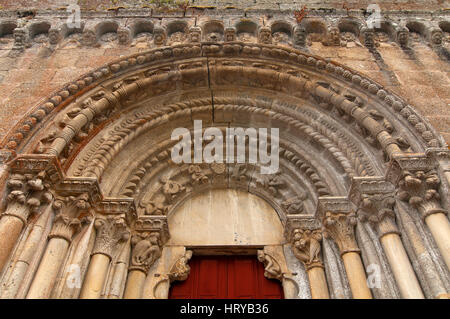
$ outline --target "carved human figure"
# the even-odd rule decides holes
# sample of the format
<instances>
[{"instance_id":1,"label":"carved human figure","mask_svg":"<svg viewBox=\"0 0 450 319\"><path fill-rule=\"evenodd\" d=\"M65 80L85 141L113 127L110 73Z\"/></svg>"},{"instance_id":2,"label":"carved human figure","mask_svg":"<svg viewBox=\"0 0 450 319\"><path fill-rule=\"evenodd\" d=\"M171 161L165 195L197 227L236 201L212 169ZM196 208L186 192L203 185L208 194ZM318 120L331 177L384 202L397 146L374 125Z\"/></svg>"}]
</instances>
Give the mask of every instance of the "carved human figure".
<instances>
[{"instance_id":1,"label":"carved human figure","mask_svg":"<svg viewBox=\"0 0 450 319\"><path fill-rule=\"evenodd\" d=\"M160 201L149 201L141 200L139 207L143 209L145 215L165 215L171 206L169 205L165 205Z\"/></svg>"},{"instance_id":2,"label":"carved human figure","mask_svg":"<svg viewBox=\"0 0 450 319\"><path fill-rule=\"evenodd\" d=\"M197 27L192 27L189 32L190 42L195 43L197 43L201 41L201 28Z\"/></svg>"},{"instance_id":3,"label":"carved human figure","mask_svg":"<svg viewBox=\"0 0 450 319\"><path fill-rule=\"evenodd\" d=\"M333 27L329 29L328 34L328 41L329 45L336 46L340 46L340 31L337 27Z\"/></svg>"},{"instance_id":4,"label":"carved human figure","mask_svg":"<svg viewBox=\"0 0 450 319\"><path fill-rule=\"evenodd\" d=\"M234 28L226 28L225 31L225 41L228 42L235 41L236 39L236 29Z\"/></svg>"},{"instance_id":5,"label":"carved human figure","mask_svg":"<svg viewBox=\"0 0 450 319\"><path fill-rule=\"evenodd\" d=\"M83 44L86 46L94 46L97 42L97 38L95 32L92 30L85 30L83 33Z\"/></svg>"},{"instance_id":6,"label":"carved human figure","mask_svg":"<svg viewBox=\"0 0 450 319\"><path fill-rule=\"evenodd\" d=\"M282 273L281 268L279 264L273 257L268 254L267 254L262 250L258 250L257 252L257 256L258 260L264 264L265 268L264 276L271 279L279 279L282 277Z\"/></svg>"},{"instance_id":7,"label":"carved human figure","mask_svg":"<svg viewBox=\"0 0 450 319\"><path fill-rule=\"evenodd\" d=\"M271 31L270 29L266 27L262 27L259 31L259 42L265 44L269 44L272 42Z\"/></svg>"},{"instance_id":8,"label":"carved human figure","mask_svg":"<svg viewBox=\"0 0 450 319\"><path fill-rule=\"evenodd\" d=\"M212 42L218 42L222 40L222 34L221 34L217 32L211 32L207 34L206 39L207 41Z\"/></svg>"},{"instance_id":9,"label":"carved human figure","mask_svg":"<svg viewBox=\"0 0 450 319\"><path fill-rule=\"evenodd\" d=\"M433 45L441 45L443 40L443 35L442 31L438 30L433 30L432 33L431 37L431 41Z\"/></svg>"},{"instance_id":10,"label":"carved human figure","mask_svg":"<svg viewBox=\"0 0 450 319\"><path fill-rule=\"evenodd\" d=\"M305 28L298 26L297 26L294 31L293 35L294 35L293 39L294 41L294 45L297 46L303 47L306 43L306 38L307 36Z\"/></svg>"},{"instance_id":11,"label":"carved human figure","mask_svg":"<svg viewBox=\"0 0 450 319\"><path fill-rule=\"evenodd\" d=\"M21 28L16 28L13 33L14 39L14 49L22 50L23 49L27 46L27 37L25 29Z\"/></svg>"},{"instance_id":12,"label":"carved human figure","mask_svg":"<svg viewBox=\"0 0 450 319\"><path fill-rule=\"evenodd\" d=\"M320 230L299 229L295 229L293 233L293 242L292 247L294 255L301 261L305 264L306 268L310 268L314 266L321 266L322 264L320 257L320 253L321 247L320 242L322 239L322 234Z\"/></svg>"},{"instance_id":13,"label":"carved human figure","mask_svg":"<svg viewBox=\"0 0 450 319\"><path fill-rule=\"evenodd\" d=\"M190 165L188 171L191 175L191 177L194 183L203 184L207 183L209 180L208 176L203 172L202 168L198 165Z\"/></svg>"},{"instance_id":14,"label":"carved human figure","mask_svg":"<svg viewBox=\"0 0 450 319\"><path fill-rule=\"evenodd\" d=\"M159 233L145 233L141 234L135 235L132 238L132 243L133 247L131 259L131 265L130 269L135 268L147 272L151 266L161 255L160 241L159 238L160 237Z\"/></svg>"},{"instance_id":15,"label":"carved human figure","mask_svg":"<svg viewBox=\"0 0 450 319\"><path fill-rule=\"evenodd\" d=\"M118 36L119 44L124 45L125 45L129 44L130 40L130 31L127 29L119 29L117 33L118 33Z\"/></svg>"},{"instance_id":16,"label":"carved human figure","mask_svg":"<svg viewBox=\"0 0 450 319\"><path fill-rule=\"evenodd\" d=\"M53 45L57 44L59 42L60 38L60 34L59 30L55 29L50 29L48 34L49 36L49 43Z\"/></svg>"},{"instance_id":17,"label":"carved human figure","mask_svg":"<svg viewBox=\"0 0 450 319\"><path fill-rule=\"evenodd\" d=\"M304 200L306 199L306 195L304 194L300 194L299 196L288 199L283 202L282 205L288 214L299 214L303 212L304 208Z\"/></svg>"},{"instance_id":18,"label":"carved human figure","mask_svg":"<svg viewBox=\"0 0 450 319\"><path fill-rule=\"evenodd\" d=\"M278 189L286 185L283 179L281 178L280 173L278 173L271 177L269 177L268 185L267 185L269 190L272 194L276 194L278 193Z\"/></svg>"},{"instance_id":19,"label":"carved human figure","mask_svg":"<svg viewBox=\"0 0 450 319\"><path fill-rule=\"evenodd\" d=\"M401 47L407 47L408 45L409 36L409 32L406 30L402 30L397 33L398 44L399 43Z\"/></svg>"},{"instance_id":20,"label":"carved human figure","mask_svg":"<svg viewBox=\"0 0 450 319\"><path fill-rule=\"evenodd\" d=\"M179 193L184 192L186 188L180 184L176 182L171 180L167 177L162 177L161 179L161 183L163 183L163 193L168 201L171 202L173 198L175 198Z\"/></svg>"}]
</instances>

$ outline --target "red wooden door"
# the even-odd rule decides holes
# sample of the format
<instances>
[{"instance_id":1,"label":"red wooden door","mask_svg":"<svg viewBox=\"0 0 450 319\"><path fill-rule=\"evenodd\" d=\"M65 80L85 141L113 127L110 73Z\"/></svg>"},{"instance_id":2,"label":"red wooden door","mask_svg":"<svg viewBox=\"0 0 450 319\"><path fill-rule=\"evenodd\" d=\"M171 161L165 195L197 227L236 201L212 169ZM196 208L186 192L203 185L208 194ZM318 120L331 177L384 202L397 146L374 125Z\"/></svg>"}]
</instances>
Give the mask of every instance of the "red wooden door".
<instances>
[{"instance_id":1,"label":"red wooden door","mask_svg":"<svg viewBox=\"0 0 450 319\"><path fill-rule=\"evenodd\" d=\"M191 270L189 277L186 281L173 283L170 293L169 298L174 299L279 299L283 298L281 283L275 280L270 280L264 277L264 265L257 260L256 256L194 256L189 263Z\"/></svg>"}]
</instances>

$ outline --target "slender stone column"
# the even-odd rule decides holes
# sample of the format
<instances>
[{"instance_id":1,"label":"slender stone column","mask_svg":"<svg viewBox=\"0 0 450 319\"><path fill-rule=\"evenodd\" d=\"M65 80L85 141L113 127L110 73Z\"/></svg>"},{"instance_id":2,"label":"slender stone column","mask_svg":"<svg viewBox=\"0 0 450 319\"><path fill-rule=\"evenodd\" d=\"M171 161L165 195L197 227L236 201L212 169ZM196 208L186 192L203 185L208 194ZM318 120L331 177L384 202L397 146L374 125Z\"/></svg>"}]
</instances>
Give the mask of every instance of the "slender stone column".
<instances>
[{"instance_id":1,"label":"slender stone column","mask_svg":"<svg viewBox=\"0 0 450 319\"><path fill-rule=\"evenodd\" d=\"M424 295L400 238L400 233L396 225L394 209L395 201L394 195L395 191L394 185L384 180L384 177L354 177L350 193L350 197L355 204L360 208L358 214L362 222L368 222L377 232L395 278L402 297L409 299L423 299Z\"/></svg>"},{"instance_id":2,"label":"slender stone column","mask_svg":"<svg viewBox=\"0 0 450 319\"><path fill-rule=\"evenodd\" d=\"M79 298L82 299L96 299L100 298L111 261L118 245L122 244L128 240L130 235L124 214L116 215L117 216L112 215L105 217L99 217L95 222L95 227L97 231L97 236L88 269Z\"/></svg>"},{"instance_id":3,"label":"slender stone column","mask_svg":"<svg viewBox=\"0 0 450 319\"><path fill-rule=\"evenodd\" d=\"M12 174L7 184L9 191L7 198L8 202L6 210L1 214L0 225L0 271L4 267L21 233L23 228L27 223L30 212L38 212L42 203L49 203L52 199L51 195L47 190L47 185L44 184L45 172L41 172L37 174Z\"/></svg>"},{"instance_id":4,"label":"slender stone column","mask_svg":"<svg viewBox=\"0 0 450 319\"><path fill-rule=\"evenodd\" d=\"M380 239L387 257L391 266L391 268L397 283L402 297L408 299L423 299L424 297L420 286L403 245L399 235L394 233L390 234L386 234Z\"/></svg>"},{"instance_id":5,"label":"slender stone column","mask_svg":"<svg viewBox=\"0 0 450 319\"><path fill-rule=\"evenodd\" d=\"M79 214L90 207L88 200L89 197L87 192L76 197L72 196L66 197L60 197L56 199L53 205L56 214L52 230L49 236L49 241L45 251L27 295L26 299L41 299L49 297L56 282L61 267L63 263L74 234L79 230L80 226Z\"/></svg>"},{"instance_id":6,"label":"slender stone column","mask_svg":"<svg viewBox=\"0 0 450 319\"><path fill-rule=\"evenodd\" d=\"M367 280L362 261L360 255L360 251L356 242L354 228L357 223L356 217L352 209L351 204L347 198L343 197L321 197L319 200L319 214L322 216L323 234L326 238L332 238L336 243L340 251L343 260L353 297L356 299L372 299L372 294L367 284Z\"/></svg>"},{"instance_id":7,"label":"slender stone column","mask_svg":"<svg viewBox=\"0 0 450 319\"><path fill-rule=\"evenodd\" d=\"M112 277L107 288L108 289L105 294L105 299L121 299L123 296L126 282L131 251L131 244L128 242L124 244L123 248L115 262L114 267L112 270Z\"/></svg>"},{"instance_id":8,"label":"slender stone column","mask_svg":"<svg viewBox=\"0 0 450 319\"><path fill-rule=\"evenodd\" d=\"M450 224L446 214L442 213L436 213L429 215L425 218L425 222L427 225L441 253L448 268L450 269Z\"/></svg>"},{"instance_id":9,"label":"slender stone column","mask_svg":"<svg viewBox=\"0 0 450 319\"><path fill-rule=\"evenodd\" d=\"M426 293L428 298L441 298L447 296L447 289L441 277L442 272L438 269L436 264L427 248L421 233L419 231L415 222L411 217L410 212L405 203L398 201L396 206L397 214L399 221L403 227L403 231L408 239L410 246L412 250L408 252L412 258L415 258L415 264L420 268L417 270L423 274L423 278L421 278L422 288L427 289Z\"/></svg>"},{"instance_id":10,"label":"slender stone column","mask_svg":"<svg viewBox=\"0 0 450 319\"><path fill-rule=\"evenodd\" d=\"M21 285L22 281L26 274L38 248L46 227L49 221L50 215L52 212L52 207L48 206L32 227L32 229L26 240L24 247L17 260L7 281L4 285L0 298L5 299L9 299L15 297Z\"/></svg>"},{"instance_id":11,"label":"slender stone column","mask_svg":"<svg viewBox=\"0 0 450 319\"><path fill-rule=\"evenodd\" d=\"M304 265L308 275L312 299L329 299L329 293L322 260L320 255L321 247L322 234L321 230L295 229L293 232L292 245L293 253Z\"/></svg>"},{"instance_id":12,"label":"slender stone column","mask_svg":"<svg viewBox=\"0 0 450 319\"><path fill-rule=\"evenodd\" d=\"M356 299L371 299L372 297L370 290L367 284L367 280L364 268L359 252L349 251L348 252L342 253L342 257L346 271L353 297Z\"/></svg>"},{"instance_id":13,"label":"slender stone column","mask_svg":"<svg viewBox=\"0 0 450 319\"><path fill-rule=\"evenodd\" d=\"M132 238L132 246L133 246L131 258L131 262L124 295L124 299L138 299L142 298L143 290L145 282L149 269L158 258L160 258L162 252L161 247L160 234L156 232L149 233L147 232L135 234Z\"/></svg>"}]
</instances>

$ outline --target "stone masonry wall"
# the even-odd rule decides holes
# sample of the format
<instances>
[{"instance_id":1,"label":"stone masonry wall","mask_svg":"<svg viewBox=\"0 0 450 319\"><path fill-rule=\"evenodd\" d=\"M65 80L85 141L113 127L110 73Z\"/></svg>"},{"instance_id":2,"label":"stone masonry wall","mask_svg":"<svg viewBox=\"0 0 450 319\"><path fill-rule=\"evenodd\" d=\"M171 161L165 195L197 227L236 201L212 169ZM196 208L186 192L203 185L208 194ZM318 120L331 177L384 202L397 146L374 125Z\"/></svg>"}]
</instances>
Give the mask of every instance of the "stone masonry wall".
<instances>
[{"instance_id":1,"label":"stone masonry wall","mask_svg":"<svg viewBox=\"0 0 450 319\"><path fill-rule=\"evenodd\" d=\"M29 27L33 21L47 21L64 17L66 7L71 1L50 1L0 0L0 140L28 110L68 82L119 57L150 49L153 45L132 37L125 46L117 38L117 29L102 33L93 46L83 45L81 36L67 35L55 45L50 45L48 30L33 32L27 46L22 50L13 50L16 38L10 23L17 27ZM326 43L326 38L317 38L313 29L309 31L305 51L337 61L365 74L401 96L418 109L450 144L450 23L448 3L441 1L416 1L378 1L383 10L383 15L408 18L418 16L425 21L431 21L441 28L443 37L442 44L438 47L431 44L426 32L413 23L409 25L409 48L403 48L391 37L380 30L375 35L375 44L373 48L367 47L361 38L348 36L342 29L340 46L331 46ZM187 9L175 6L171 9L158 7L158 1L99 1L86 0L78 2L83 9L81 14L83 21L120 20L120 24L131 24L135 16L151 19L162 25L174 19L186 20L189 26L205 21L212 17L219 17L231 25L243 19L252 19L260 24L268 23L276 15L283 14L284 18L295 24L294 9L301 9L305 1L272 1L256 0L234 1L191 0ZM334 15L338 19L350 16L364 17L363 9L367 7L368 1L348 1L343 7L343 1L306 1L310 11L308 17ZM312 8L329 8L333 11L312 10Z\"/></svg>"}]
</instances>

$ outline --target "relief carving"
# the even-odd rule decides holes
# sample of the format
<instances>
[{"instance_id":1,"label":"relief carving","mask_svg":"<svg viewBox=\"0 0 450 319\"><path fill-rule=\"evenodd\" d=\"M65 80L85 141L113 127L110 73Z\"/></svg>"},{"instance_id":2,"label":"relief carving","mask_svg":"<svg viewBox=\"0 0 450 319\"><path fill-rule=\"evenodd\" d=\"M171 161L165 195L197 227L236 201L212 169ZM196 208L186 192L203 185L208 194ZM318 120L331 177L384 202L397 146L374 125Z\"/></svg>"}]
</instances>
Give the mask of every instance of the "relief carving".
<instances>
[{"instance_id":1,"label":"relief carving","mask_svg":"<svg viewBox=\"0 0 450 319\"><path fill-rule=\"evenodd\" d=\"M307 229L294 229L291 241L292 245L292 249L294 254L305 266L306 270L316 267L323 267L323 265L320 254L321 246L322 234L321 230L317 229L313 230Z\"/></svg>"},{"instance_id":2,"label":"relief carving","mask_svg":"<svg viewBox=\"0 0 450 319\"><path fill-rule=\"evenodd\" d=\"M192 258L193 252L187 249L186 253L182 257L178 259L172 267L168 275L170 282L177 281L183 281L187 279L190 273L190 268L188 264L189 260Z\"/></svg>"},{"instance_id":3,"label":"relief carving","mask_svg":"<svg viewBox=\"0 0 450 319\"><path fill-rule=\"evenodd\" d=\"M282 272L281 267L274 257L264 252L264 250L258 250L257 252L257 256L258 260L264 264L265 268L264 276L270 279L276 279L281 280L283 276Z\"/></svg>"},{"instance_id":4,"label":"relief carving","mask_svg":"<svg viewBox=\"0 0 450 319\"><path fill-rule=\"evenodd\" d=\"M116 246L127 241L130 237L130 233L125 219L125 215L121 214L116 216L112 215L104 217L99 217L95 220L94 225L96 229L97 233L95 243L92 254L104 254L112 259L113 255L116 250Z\"/></svg>"},{"instance_id":5,"label":"relief carving","mask_svg":"<svg viewBox=\"0 0 450 319\"><path fill-rule=\"evenodd\" d=\"M441 206L440 201L439 186L441 181L436 170L432 169L423 171L421 170L415 171L403 170L398 185L399 187L397 193L399 199L408 203L419 211L423 219L432 214L439 213L447 213Z\"/></svg>"},{"instance_id":6,"label":"relief carving","mask_svg":"<svg viewBox=\"0 0 450 319\"><path fill-rule=\"evenodd\" d=\"M90 196L86 193L84 193L77 196L57 197L52 205L55 212L55 217L53 227L49 236L49 238L62 238L70 242L75 233L81 228L80 215L86 212L91 206L88 201Z\"/></svg>"},{"instance_id":7,"label":"relief carving","mask_svg":"<svg viewBox=\"0 0 450 319\"><path fill-rule=\"evenodd\" d=\"M138 233L132 236L131 242L132 246L131 263L129 269L132 270L139 270L147 274L150 268L153 264L161 255L161 245L160 236L158 232L145 232L141 233Z\"/></svg>"}]
</instances>

